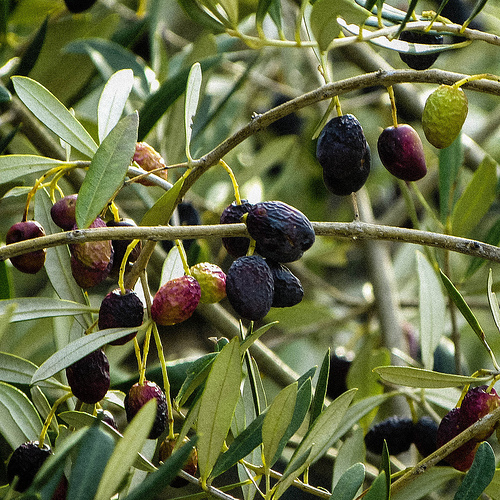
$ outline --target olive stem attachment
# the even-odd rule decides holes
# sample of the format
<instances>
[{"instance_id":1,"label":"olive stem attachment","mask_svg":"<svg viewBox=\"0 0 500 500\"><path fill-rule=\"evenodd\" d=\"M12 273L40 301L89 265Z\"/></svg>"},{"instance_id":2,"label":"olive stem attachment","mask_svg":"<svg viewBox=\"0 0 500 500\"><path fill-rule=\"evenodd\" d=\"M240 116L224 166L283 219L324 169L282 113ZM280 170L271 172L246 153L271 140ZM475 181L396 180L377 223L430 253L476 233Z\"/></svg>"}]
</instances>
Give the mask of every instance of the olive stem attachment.
<instances>
[{"instance_id":1,"label":"olive stem attachment","mask_svg":"<svg viewBox=\"0 0 500 500\"><path fill-rule=\"evenodd\" d=\"M130 254L134 249L140 240L135 238L127 247L121 262L119 272L119 278L118 282L122 296L126 294L126 288L124 284L125 269Z\"/></svg>"},{"instance_id":2,"label":"olive stem attachment","mask_svg":"<svg viewBox=\"0 0 500 500\"><path fill-rule=\"evenodd\" d=\"M482 73L484 74L480 74L468 76L456 82L452 85L452 88L456 89L467 83L483 79L490 80L498 82L500 81L499 77L495 75L487 73Z\"/></svg>"},{"instance_id":3,"label":"olive stem attachment","mask_svg":"<svg viewBox=\"0 0 500 500\"><path fill-rule=\"evenodd\" d=\"M397 110L395 100L394 90L392 85L390 85L386 87L389 95L391 106L391 111L392 115L393 125L396 129L398 127L397 114Z\"/></svg>"}]
</instances>

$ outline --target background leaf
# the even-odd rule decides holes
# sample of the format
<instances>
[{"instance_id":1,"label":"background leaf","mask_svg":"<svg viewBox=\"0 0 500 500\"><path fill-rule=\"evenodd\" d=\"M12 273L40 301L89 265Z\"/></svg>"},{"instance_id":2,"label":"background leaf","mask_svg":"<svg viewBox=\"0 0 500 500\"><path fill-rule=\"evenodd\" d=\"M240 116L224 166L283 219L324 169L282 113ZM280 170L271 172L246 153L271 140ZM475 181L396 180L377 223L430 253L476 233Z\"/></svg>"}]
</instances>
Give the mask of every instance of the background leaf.
<instances>
[{"instance_id":1,"label":"background leaf","mask_svg":"<svg viewBox=\"0 0 500 500\"><path fill-rule=\"evenodd\" d=\"M97 149L96 143L82 125L55 96L39 83L29 78L18 76L12 78L15 90L18 96L33 114L45 125L64 141L85 155L91 158Z\"/></svg>"},{"instance_id":2,"label":"background leaf","mask_svg":"<svg viewBox=\"0 0 500 500\"><path fill-rule=\"evenodd\" d=\"M199 100L202 80L201 64L197 62L191 68L188 77L186 89L185 108L185 123L186 145L186 156L190 162L192 159L190 152L190 146L193 127L193 119L196 114Z\"/></svg>"},{"instance_id":3,"label":"background leaf","mask_svg":"<svg viewBox=\"0 0 500 500\"><path fill-rule=\"evenodd\" d=\"M182 176L172 187L172 188L162 195L146 213L143 217L140 224L142 226L165 225L169 222L175 208L175 203L184 181Z\"/></svg>"},{"instance_id":4,"label":"background leaf","mask_svg":"<svg viewBox=\"0 0 500 500\"><path fill-rule=\"evenodd\" d=\"M456 193L456 185L459 171L463 162L463 148L461 139L454 141L450 146L439 151L439 183L440 213L442 222L446 223L448 217L452 210L455 201Z\"/></svg>"},{"instance_id":5,"label":"background leaf","mask_svg":"<svg viewBox=\"0 0 500 500\"><path fill-rule=\"evenodd\" d=\"M13 180L33 173L44 172L58 165L63 166L64 162L54 159L41 156L31 155L12 154L10 155L0 156L0 184L4 184Z\"/></svg>"},{"instance_id":6,"label":"background leaf","mask_svg":"<svg viewBox=\"0 0 500 500\"><path fill-rule=\"evenodd\" d=\"M446 306L440 282L434 269L421 252L416 252L419 283L419 303L420 325L420 339L423 365L427 369L432 369L434 362L434 352L443 334L445 328Z\"/></svg>"},{"instance_id":7,"label":"background leaf","mask_svg":"<svg viewBox=\"0 0 500 500\"><path fill-rule=\"evenodd\" d=\"M330 497L330 500L351 500L355 498L358 490L363 485L365 474L365 466L361 463L356 463L347 470L339 479Z\"/></svg>"},{"instance_id":8,"label":"background leaf","mask_svg":"<svg viewBox=\"0 0 500 500\"><path fill-rule=\"evenodd\" d=\"M122 119L105 138L95 153L78 194L75 211L77 226L81 229L87 228L95 219L104 208L123 182L134 154L137 140L138 114L134 113Z\"/></svg>"},{"instance_id":9,"label":"background leaf","mask_svg":"<svg viewBox=\"0 0 500 500\"><path fill-rule=\"evenodd\" d=\"M455 205L451 218L453 235L467 237L476 227L484 215L486 214L496 197L497 176L496 173L497 164L490 156L486 156L475 172L471 180Z\"/></svg>"},{"instance_id":10,"label":"background leaf","mask_svg":"<svg viewBox=\"0 0 500 500\"><path fill-rule=\"evenodd\" d=\"M318 378L311 407L311 415L310 420L309 427L311 427L316 419L320 414L323 410L327 387L329 374L330 370L330 349L328 349L323 359Z\"/></svg>"},{"instance_id":11,"label":"background leaf","mask_svg":"<svg viewBox=\"0 0 500 500\"><path fill-rule=\"evenodd\" d=\"M108 134L117 124L120 120L134 82L134 75L132 69L123 69L113 74L106 84L101 94L98 106L98 136L101 143Z\"/></svg>"},{"instance_id":12,"label":"background leaf","mask_svg":"<svg viewBox=\"0 0 500 500\"><path fill-rule=\"evenodd\" d=\"M0 352L0 381L7 382L13 384L22 384L29 385L32 377L38 367L30 361L9 353Z\"/></svg>"}]
</instances>

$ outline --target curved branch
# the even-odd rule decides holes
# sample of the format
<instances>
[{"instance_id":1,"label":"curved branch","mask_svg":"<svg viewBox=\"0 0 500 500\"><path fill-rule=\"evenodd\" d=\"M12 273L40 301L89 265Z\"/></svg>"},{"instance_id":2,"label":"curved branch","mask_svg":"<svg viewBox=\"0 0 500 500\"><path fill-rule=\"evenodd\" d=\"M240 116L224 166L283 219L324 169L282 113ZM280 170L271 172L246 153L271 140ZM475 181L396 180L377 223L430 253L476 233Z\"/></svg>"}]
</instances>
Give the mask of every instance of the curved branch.
<instances>
[{"instance_id":1,"label":"curved branch","mask_svg":"<svg viewBox=\"0 0 500 500\"><path fill-rule=\"evenodd\" d=\"M96 228L63 232L23 241L0 247L0 261L28 252L61 245L84 243L90 241L143 239L151 241L239 236L249 236L244 223L231 224L204 225L192 226L172 226ZM317 236L324 236L348 238L354 240L384 240L404 243L408 243L439 248L500 263L500 248L480 241L425 231L373 224L357 221L349 223L333 222L311 222Z\"/></svg>"}]
</instances>

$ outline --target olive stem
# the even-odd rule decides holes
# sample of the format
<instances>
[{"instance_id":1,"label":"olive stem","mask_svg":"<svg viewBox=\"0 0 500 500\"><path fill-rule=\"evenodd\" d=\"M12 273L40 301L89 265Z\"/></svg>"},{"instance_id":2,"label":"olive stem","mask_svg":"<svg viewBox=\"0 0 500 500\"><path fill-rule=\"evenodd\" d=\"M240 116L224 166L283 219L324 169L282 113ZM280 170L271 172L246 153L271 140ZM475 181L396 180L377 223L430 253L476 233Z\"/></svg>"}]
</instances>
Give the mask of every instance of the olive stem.
<instances>
[{"instance_id":1,"label":"olive stem","mask_svg":"<svg viewBox=\"0 0 500 500\"><path fill-rule=\"evenodd\" d=\"M173 408L171 398L170 389L170 385L161 339L158 331L156 323L153 323L153 333L156 345L162 372L164 389L165 391L167 406L167 417L168 421L169 429L168 439L174 439L175 434L174 429L174 421Z\"/></svg>"},{"instance_id":2,"label":"olive stem","mask_svg":"<svg viewBox=\"0 0 500 500\"><path fill-rule=\"evenodd\" d=\"M73 396L73 394L70 390L69 392L65 394L56 400L49 413L45 421L40 434L39 441L39 447L42 448L44 444L45 438L49 427L57 409L59 406L61 404Z\"/></svg>"},{"instance_id":3,"label":"olive stem","mask_svg":"<svg viewBox=\"0 0 500 500\"><path fill-rule=\"evenodd\" d=\"M396 129L398 127L397 114L397 110L395 100L394 90L392 85L388 85L387 90L389 95L391 106L391 111L392 115L393 125Z\"/></svg>"},{"instance_id":4,"label":"olive stem","mask_svg":"<svg viewBox=\"0 0 500 500\"><path fill-rule=\"evenodd\" d=\"M475 81L483 79L495 81L500 81L499 77L495 75L486 73L481 74L473 75L464 78L458 81L454 84L451 87L456 89L459 88L463 85L472 81Z\"/></svg>"},{"instance_id":5,"label":"olive stem","mask_svg":"<svg viewBox=\"0 0 500 500\"><path fill-rule=\"evenodd\" d=\"M226 170L230 177L232 183L235 196L236 203L241 206L241 200L238 183L233 171L225 161L221 159L220 161L219 159L219 164Z\"/></svg>"},{"instance_id":6,"label":"olive stem","mask_svg":"<svg viewBox=\"0 0 500 500\"><path fill-rule=\"evenodd\" d=\"M120 267L119 274L119 278L118 282L122 295L126 295L126 288L124 282L125 270L128 259L130 254L134 249L140 240L135 238L127 247L121 262Z\"/></svg>"},{"instance_id":7,"label":"olive stem","mask_svg":"<svg viewBox=\"0 0 500 500\"><path fill-rule=\"evenodd\" d=\"M355 192L352 192L351 195L351 200L353 205L354 215L354 221L359 223L360 219L359 209L358 205L357 196Z\"/></svg>"}]
</instances>

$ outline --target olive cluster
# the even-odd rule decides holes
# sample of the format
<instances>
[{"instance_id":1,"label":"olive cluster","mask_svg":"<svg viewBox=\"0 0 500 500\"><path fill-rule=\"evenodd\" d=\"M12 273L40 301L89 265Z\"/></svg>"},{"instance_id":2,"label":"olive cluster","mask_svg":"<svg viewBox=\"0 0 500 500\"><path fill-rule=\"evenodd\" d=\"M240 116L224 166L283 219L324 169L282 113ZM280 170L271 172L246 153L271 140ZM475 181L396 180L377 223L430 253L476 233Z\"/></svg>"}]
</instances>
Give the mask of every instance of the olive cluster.
<instances>
[{"instance_id":1,"label":"olive cluster","mask_svg":"<svg viewBox=\"0 0 500 500\"><path fill-rule=\"evenodd\" d=\"M223 211L220 220L221 224L245 222L249 233L255 243L255 251L260 255L247 255L251 242L247 237L223 238L222 242L228 253L235 259L228 271L226 281L226 291L229 302L237 313L244 318L255 321L263 318L269 311L271 307L290 307L299 303L303 297L303 288L298 278L283 264L300 259L304 252L311 247L315 240L315 234L311 223L303 213L288 204L278 201L269 201L252 204L243 199L240 203L234 202Z\"/></svg>"}]
</instances>

